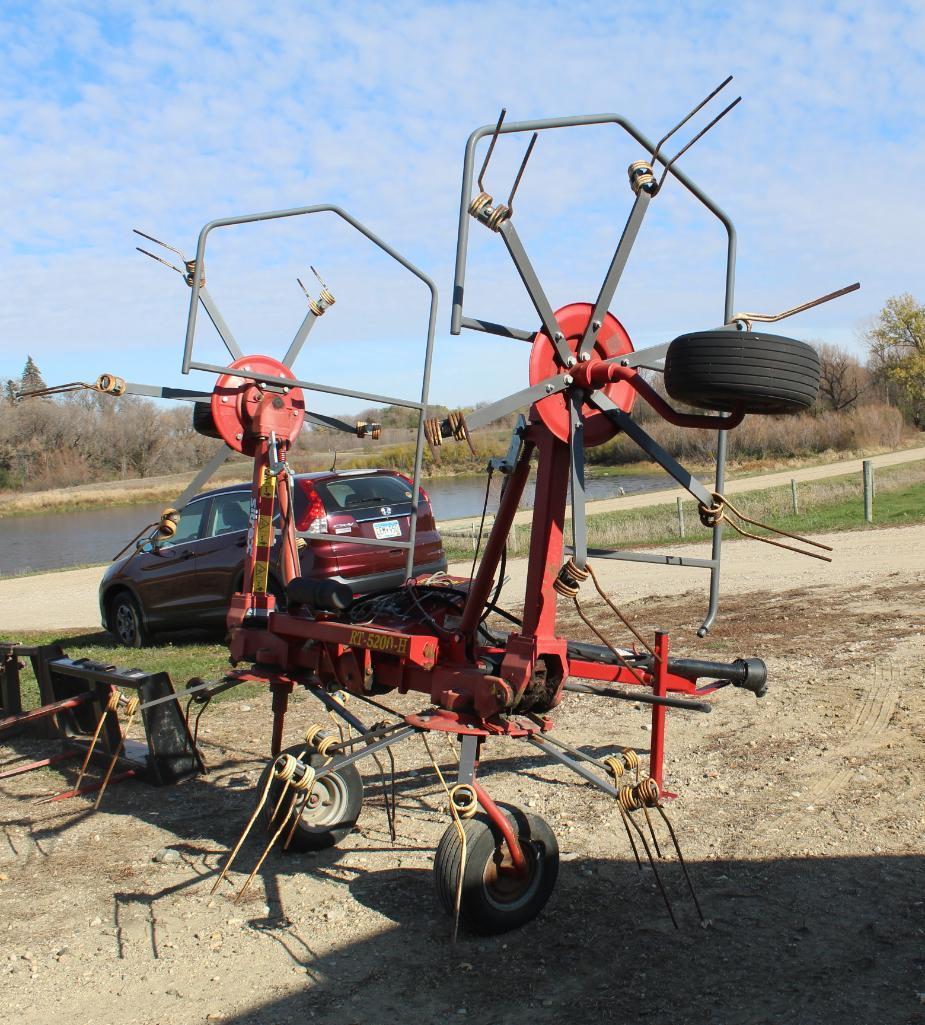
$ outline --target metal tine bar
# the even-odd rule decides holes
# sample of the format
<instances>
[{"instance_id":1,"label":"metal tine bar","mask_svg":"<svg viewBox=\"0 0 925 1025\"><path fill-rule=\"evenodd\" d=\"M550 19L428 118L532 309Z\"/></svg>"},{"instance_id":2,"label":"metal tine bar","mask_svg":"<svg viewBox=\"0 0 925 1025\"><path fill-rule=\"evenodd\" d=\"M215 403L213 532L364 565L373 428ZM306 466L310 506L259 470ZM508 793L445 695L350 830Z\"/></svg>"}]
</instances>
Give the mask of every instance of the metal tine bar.
<instances>
[{"instance_id":1,"label":"metal tine bar","mask_svg":"<svg viewBox=\"0 0 925 1025\"><path fill-rule=\"evenodd\" d=\"M658 184L658 189L660 190L673 164L713 127L735 107L743 99L740 95L712 120L679 151L666 164L663 172Z\"/></svg>"},{"instance_id":2,"label":"metal tine bar","mask_svg":"<svg viewBox=\"0 0 925 1025\"><path fill-rule=\"evenodd\" d=\"M310 265L310 269L317 280L322 287L323 288L327 289L328 287L327 283L323 280L321 276L314 266ZM303 288L304 291L304 285Z\"/></svg>"},{"instance_id":3,"label":"metal tine bar","mask_svg":"<svg viewBox=\"0 0 925 1025\"><path fill-rule=\"evenodd\" d=\"M156 238L136 228L132 231L138 235L177 254L183 260L184 264L188 262L184 253L179 249L174 246ZM144 250L140 250L148 255L153 255ZM152 258L159 259L156 256Z\"/></svg>"},{"instance_id":4,"label":"metal tine bar","mask_svg":"<svg viewBox=\"0 0 925 1025\"><path fill-rule=\"evenodd\" d=\"M638 424L629 415L625 413L601 390L591 392L590 401L603 412L619 427L644 451L702 504L709 506L713 505L713 498L704 485L679 463L666 451Z\"/></svg>"},{"instance_id":5,"label":"metal tine bar","mask_svg":"<svg viewBox=\"0 0 925 1025\"><path fill-rule=\"evenodd\" d=\"M234 452L226 443L197 474L176 501L176 507L181 510L186 504L203 486Z\"/></svg>"},{"instance_id":6,"label":"metal tine bar","mask_svg":"<svg viewBox=\"0 0 925 1025\"><path fill-rule=\"evenodd\" d=\"M291 369L317 319L315 313L309 310L294 337L282 360L283 365ZM297 278L298 282L307 296L310 297L302 282Z\"/></svg>"},{"instance_id":7,"label":"metal tine bar","mask_svg":"<svg viewBox=\"0 0 925 1025\"><path fill-rule=\"evenodd\" d=\"M513 214L513 202L515 194L519 186L526 167L538 138L538 132L534 132L532 136L511 189L507 202L507 206L510 214Z\"/></svg>"},{"instance_id":8,"label":"metal tine bar","mask_svg":"<svg viewBox=\"0 0 925 1025\"><path fill-rule=\"evenodd\" d=\"M546 295L519 236L510 219L505 219L498 229L506 245L517 270L540 319L544 330L551 340L562 365L566 367L574 364L575 360L566 343L555 316L550 301Z\"/></svg>"},{"instance_id":9,"label":"metal tine bar","mask_svg":"<svg viewBox=\"0 0 925 1025\"><path fill-rule=\"evenodd\" d=\"M585 513L585 472L584 420L581 410L584 392L580 392L577 396L573 393L569 397L569 424L571 493L572 515L572 530L574 554L574 561L580 569L584 569L587 562L587 531Z\"/></svg>"},{"instance_id":10,"label":"metal tine bar","mask_svg":"<svg viewBox=\"0 0 925 1025\"><path fill-rule=\"evenodd\" d=\"M696 106L664 136L660 139L656 145L652 155L652 160L653 166L659 156L659 152L663 144L666 142L697 113L704 107L723 89L733 80L733 76L730 75L703 100Z\"/></svg>"},{"instance_id":11,"label":"metal tine bar","mask_svg":"<svg viewBox=\"0 0 925 1025\"><path fill-rule=\"evenodd\" d=\"M579 346L579 357L591 352L597 339L599 328L610 306L652 197L651 194L641 189L635 200L606 276L601 288L589 321Z\"/></svg>"},{"instance_id":12,"label":"metal tine bar","mask_svg":"<svg viewBox=\"0 0 925 1025\"><path fill-rule=\"evenodd\" d=\"M502 108L495 130L491 138L487 152L477 179L480 191L485 191L484 187L483 178L488 166L503 122L506 115L506 108Z\"/></svg>"},{"instance_id":13,"label":"metal tine bar","mask_svg":"<svg viewBox=\"0 0 925 1025\"><path fill-rule=\"evenodd\" d=\"M859 289L860 283L857 282L777 314L742 313L734 314L731 323L738 320L757 321L767 323L776 322L840 297Z\"/></svg>"},{"instance_id":14,"label":"metal tine bar","mask_svg":"<svg viewBox=\"0 0 925 1025\"><path fill-rule=\"evenodd\" d=\"M567 388L566 374L561 374L544 380L535 385L512 394L486 406L482 407L466 418L470 430L484 426L499 418L551 395L559 393Z\"/></svg>"}]
</instances>

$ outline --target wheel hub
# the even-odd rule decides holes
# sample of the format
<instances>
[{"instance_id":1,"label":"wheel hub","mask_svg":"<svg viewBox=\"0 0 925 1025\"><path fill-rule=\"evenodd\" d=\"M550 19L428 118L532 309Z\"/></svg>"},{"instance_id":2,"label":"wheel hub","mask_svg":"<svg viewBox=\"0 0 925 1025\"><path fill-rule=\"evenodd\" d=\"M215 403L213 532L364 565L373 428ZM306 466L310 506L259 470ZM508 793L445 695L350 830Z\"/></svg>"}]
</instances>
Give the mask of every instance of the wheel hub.
<instances>
[{"instance_id":1,"label":"wheel hub","mask_svg":"<svg viewBox=\"0 0 925 1025\"><path fill-rule=\"evenodd\" d=\"M608 312L604 315L591 356L591 362L628 354L634 350L628 334L618 319ZM535 385L570 368L564 368L558 359L553 341L541 330L535 337L529 363L530 384ZM593 311L591 303L572 303L557 310L554 315L568 347L577 360L578 348ZM569 418L566 391L538 401L535 408L543 422L556 437L565 442L569 441ZM598 445L612 438L619 431L612 421L593 406L584 403L582 410L585 422L584 443L586 448ZM635 398L636 392L624 381L605 385L603 391L623 412L630 412Z\"/></svg>"},{"instance_id":2,"label":"wheel hub","mask_svg":"<svg viewBox=\"0 0 925 1025\"><path fill-rule=\"evenodd\" d=\"M266 438L272 430L280 442L289 442L297 436L304 420L305 410L303 392L298 388L267 384L229 372L218 377L211 400L211 410L216 428L224 441L234 450L251 456L255 455L261 437ZM293 380L295 375L285 365L272 357L259 355L238 358L230 365L229 370L242 370Z\"/></svg>"}]
</instances>

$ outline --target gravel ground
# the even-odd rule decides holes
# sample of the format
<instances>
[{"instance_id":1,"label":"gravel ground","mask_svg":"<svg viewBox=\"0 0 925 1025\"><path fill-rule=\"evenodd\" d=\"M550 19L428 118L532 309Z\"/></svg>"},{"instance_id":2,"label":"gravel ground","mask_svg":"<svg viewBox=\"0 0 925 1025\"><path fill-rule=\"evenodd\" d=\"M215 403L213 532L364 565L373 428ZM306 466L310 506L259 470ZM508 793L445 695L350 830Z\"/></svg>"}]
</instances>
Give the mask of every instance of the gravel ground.
<instances>
[{"instance_id":1,"label":"gravel ground","mask_svg":"<svg viewBox=\"0 0 925 1025\"><path fill-rule=\"evenodd\" d=\"M487 750L480 777L495 798L543 815L557 835L563 859L556 890L542 915L522 929L496 938L452 937L451 925L434 898L430 869L434 850L448 822L438 785L417 740L397 748L398 839L390 840L377 771L366 773L367 801L357 829L339 847L315 856L271 853L242 902L233 899L266 840L255 831L225 885L212 897L211 883L248 817L268 741L269 699L232 700L207 711L200 734L210 773L167 789L128 782L110 790L98 815L86 803L36 804L38 797L68 786L73 773L45 770L0 782L0 1019L27 1025L185 1025L196 1022L412 1025L464 1020L487 1025L650 1022L674 1025L896 1025L925 1021L925 645L922 592L925 581L925 527L835 535L836 560L831 567L752 543L727 546L722 616L705 642L694 636L705 606L703 573L608 564L607 587L640 629L670 628L675 653L722 659L759 654L768 661L773 690L763 700L729 689L718 694L712 715L669 714L667 786L679 794L669 809L708 922L699 922L673 853L661 868L680 928L674 930L649 871L637 872L614 802L513 740L493 741ZM557 736L600 753L624 744L646 748L648 715L631 704L571 695L554 714ZM320 711L303 697L288 716L287 743L295 743ZM12 740L3 748L0 764L48 750L39 741ZM621 643L627 635L592 604L593 613ZM420 708L421 700L410 694L393 702L402 712ZM587 636L562 608L564 632ZM449 769L451 749L438 743L434 751Z\"/></svg>"}]
</instances>

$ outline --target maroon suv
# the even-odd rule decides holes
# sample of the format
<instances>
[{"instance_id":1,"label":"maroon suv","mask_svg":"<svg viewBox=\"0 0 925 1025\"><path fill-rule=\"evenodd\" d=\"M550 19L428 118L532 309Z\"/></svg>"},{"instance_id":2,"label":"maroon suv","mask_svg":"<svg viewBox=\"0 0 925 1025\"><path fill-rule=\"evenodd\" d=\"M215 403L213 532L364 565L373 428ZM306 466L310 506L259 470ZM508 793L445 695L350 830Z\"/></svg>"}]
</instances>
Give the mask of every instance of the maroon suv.
<instances>
[{"instance_id":1,"label":"maroon suv","mask_svg":"<svg viewBox=\"0 0 925 1025\"><path fill-rule=\"evenodd\" d=\"M148 540L136 551L109 566L100 584L99 597L103 626L127 646L142 646L156 630L223 625L231 597L241 587L251 500L251 485L240 483L198 495L183 508L175 536L167 541ZM296 533L307 541L299 556L303 578L329 579L349 585L356 596L400 586L405 578L406 549L351 543L351 538L408 540L413 486L406 476L385 469L302 474L295 476L294 509ZM446 570L446 558L427 495L421 490L415 549L415 575ZM271 567L270 590L280 599L283 593L281 575ZM316 532L340 535L342 540L311 539Z\"/></svg>"}]
</instances>

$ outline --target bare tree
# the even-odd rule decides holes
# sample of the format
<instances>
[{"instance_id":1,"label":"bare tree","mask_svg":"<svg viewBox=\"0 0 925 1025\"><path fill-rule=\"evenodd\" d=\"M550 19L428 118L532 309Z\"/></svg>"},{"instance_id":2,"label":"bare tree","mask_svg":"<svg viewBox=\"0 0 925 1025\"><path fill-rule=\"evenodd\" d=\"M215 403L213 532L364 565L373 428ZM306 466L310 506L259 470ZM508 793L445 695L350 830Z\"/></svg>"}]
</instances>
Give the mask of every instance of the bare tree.
<instances>
[{"instance_id":1,"label":"bare tree","mask_svg":"<svg viewBox=\"0 0 925 1025\"><path fill-rule=\"evenodd\" d=\"M820 383L819 400L825 407L835 412L852 408L869 384L869 375L866 369L857 358L837 345L829 343L815 343L820 359Z\"/></svg>"}]
</instances>

